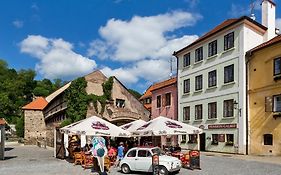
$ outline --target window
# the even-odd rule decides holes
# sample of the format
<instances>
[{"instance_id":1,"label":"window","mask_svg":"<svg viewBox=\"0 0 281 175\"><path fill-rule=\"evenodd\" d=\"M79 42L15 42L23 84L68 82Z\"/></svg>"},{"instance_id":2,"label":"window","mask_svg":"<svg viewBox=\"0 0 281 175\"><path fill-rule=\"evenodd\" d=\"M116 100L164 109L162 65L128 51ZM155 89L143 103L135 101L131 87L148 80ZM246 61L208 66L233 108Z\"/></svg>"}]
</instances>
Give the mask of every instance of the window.
<instances>
[{"instance_id":1,"label":"window","mask_svg":"<svg viewBox=\"0 0 281 175\"><path fill-rule=\"evenodd\" d=\"M273 97L273 112L281 112L281 95L276 95L274 96Z\"/></svg>"},{"instance_id":2,"label":"window","mask_svg":"<svg viewBox=\"0 0 281 175\"><path fill-rule=\"evenodd\" d=\"M235 81L234 80L234 64L224 67L224 83L227 83Z\"/></svg>"},{"instance_id":3,"label":"window","mask_svg":"<svg viewBox=\"0 0 281 175\"><path fill-rule=\"evenodd\" d=\"M181 143L186 143L186 135L182 135L182 139Z\"/></svg>"},{"instance_id":4,"label":"window","mask_svg":"<svg viewBox=\"0 0 281 175\"><path fill-rule=\"evenodd\" d=\"M145 104L151 104L151 98L146 98L145 100Z\"/></svg>"},{"instance_id":5,"label":"window","mask_svg":"<svg viewBox=\"0 0 281 175\"><path fill-rule=\"evenodd\" d=\"M197 76L195 78L195 90L198 91L196 90L201 90L202 88L203 76L201 75Z\"/></svg>"},{"instance_id":6,"label":"window","mask_svg":"<svg viewBox=\"0 0 281 175\"><path fill-rule=\"evenodd\" d=\"M234 47L234 32L230 33L224 36L224 49L225 51L229 49Z\"/></svg>"},{"instance_id":7,"label":"window","mask_svg":"<svg viewBox=\"0 0 281 175\"><path fill-rule=\"evenodd\" d=\"M209 42L208 49L208 56L210 57L217 54L217 40L214 41L210 43Z\"/></svg>"},{"instance_id":8,"label":"window","mask_svg":"<svg viewBox=\"0 0 281 175\"><path fill-rule=\"evenodd\" d=\"M116 107L119 108L124 108L125 106L125 100L121 99L116 99Z\"/></svg>"},{"instance_id":9,"label":"window","mask_svg":"<svg viewBox=\"0 0 281 175\"><path fill-rule=\"evenodd\" d=\"M230 100L225 100L224 103L224 115L222 116L227 117L233 117L234 115L234 100L232 99Z\"/></svg>"},{"instance_id":10,"label":"window","mask_svg":"<svg viewBox=\"0 0 281 175\"><path fill-rule=\"evenodd\" d=\"M197 143L197 134L189 134L189 139L188 143Z\"/></svg>"},{"instance_id":11,"label":"window","mask_svg":"<svg viewBox=\"0 0 281 175\"><path fill-rule=\"evenodd\" d=\"M184 85L183 90L184 88L184 93L189 93L190 91L190 79L186 79L185 81L184 79Z\"/></svg>"},{"instance_id":12,"label":"window","mask_svg":"<svg viewBox=\"0 0 281 175\"><path fill-rule=\"evenodd\" d=\"M281 58L276 58L274 61L274 76L279 75L281 74Z\"/></svg>"},{"instance_id":13,"label":"window","mask_svg":"<svg viewBox=\"0 0 281 175\"><path fill-rule=\"evenodd\" d=\"M171 104L171 93L166 93L165 96L165 106L170 106Z\"/></svg>"},{"instance_id":14,"label":"window","mask_svg":"<svg viewBox=\"0 0 281 175\"><path fill-rule=\"evenodd\" d=\"M271 134L265 134L263 135L264 139L264 145L273 145L273 135Z\"/></svg>"},{"instance_id":15,"label":"window","mask_svg":"<svg viewBox=\"0 0 281 175\"><path fill-rule=\"evenodd\" d=\"M213 103L209 103L208 106L208 119L217 118L217 103L215 102L211 102Z\"/></svg>"},{"instance_id":16,"label":"window","mask_svg":"<svg viewBox=\"0 0 281 175\"><path fill-rule=\"evenodd\" d=\"M216 74L216 70L214 70L208 73L208 87L212 87L216 86L217 82Z\"/></svg>"},{"instance_id":17,"label":"window","mask_svg":"<svg viewBox=\"0 0 281 175\"><path fill-rule=\"evenodd\" d=\"M195 105L195 120L201 120L202 118L202 104L200 105Z\"/></svg>"},{"instance_id":18,"label":"window","mask_svg":"<svg viewBox=\"0 0 281 175\"><path fill-rule=\"evenodd\" d=\"M233 146L234 144L234 134L226 134L226 145Z\"/></svg>"},{"instance_id":19,"label":"window","mask_svg":"<svg viewBox=\"0 0 281 175\"><path fill-rule=\"evenodd\" d=\"M157 96L157 108L160 108L161 106L161 95Z\"/></svg>"},{"instance_id":20,"label":"window","mask_svg":"<svg viewBox=\"0 0 281 175\"><path fill-rule=\"evenodd\" d=\"M218 134L212 134L212 143L210 144L214 145L218 145Z\"/></svg>"},{"instance_id":21,"label":"window","mask_svg":"<svg viewBox=\"0 0 281 175\"><path fill-rule=\"evenodd\" d=\"M197 48L195 51L195 62L199 62L199 61L203 60L203 47L199 47L201 48Z\"/></svg>"},{"instance_id":22,"label":"window","mask_svg":"<svg viewBox=\"0 0 281 175\"><path fill-rule=\"evenodd\" d=\"M183 110L183 120L186 121L190 120L190 107L188 106L186 107L184 107Z\"/></svg>"},{"instance_id":23,"label":"window","mask_svg":"<svg viewBox=\"0 0 281 175\"><path fill-rule=\"evenodd\" d=\"M151 153L147 150L138 150L138 157L151 157Z\"/></svg>"},{"instance_id":24,"label":"window","mask_svg":"<svg viewBox=\"0 0 281 175\"><path fill-rule=\"evenodd\" d=\"M186 67L190 65L190 53L188 53L184 55L183 60L183 66Z\"/></svg>"},{"instance_id":25,"label":"window","mask_svg":"<svg viewBox=\"0 0 281 175\"><path fill-rule=\"evenodd\" d=\"M127 155L127 157L135 157L136 155L136 150L134 150L130 151Z\"/></svg>"}]
</instances>

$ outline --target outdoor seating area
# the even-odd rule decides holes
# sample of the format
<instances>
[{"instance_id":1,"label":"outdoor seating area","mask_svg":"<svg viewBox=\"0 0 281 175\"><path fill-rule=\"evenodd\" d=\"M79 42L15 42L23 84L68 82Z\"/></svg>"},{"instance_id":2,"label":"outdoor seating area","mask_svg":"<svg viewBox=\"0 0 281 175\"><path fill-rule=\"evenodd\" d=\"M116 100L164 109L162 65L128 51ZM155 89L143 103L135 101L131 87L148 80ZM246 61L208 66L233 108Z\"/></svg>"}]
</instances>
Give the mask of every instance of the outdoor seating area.
<instances>
[{"instance_id":1,"label":"outdoor seating area","mask_svg":"<svg viewBox=\"0 0 281 175\"><path fill-rule=\"evenodd\" d=\"M150 139L154 137L165 136L171 135L175 136L183 134L195 133L200 134L201 129L161 116L148 122L138 120L124 125L120 127L114 125L96 116L90 117L74 124L61 128L61 132L68 135L68 142L66 147L68 152L68 157L73 160L73 165L81 165L83 169L90 168L98 172L108 172L111 166L118 166L119 162L125 155L130 148L139 147L158 147L163 149L165 155L175 157L181 160L183 167L188 167L189 163L189 151L183 151L179 145L180 144L173 145L169 144L161 146L161 143L152 142ZM82 136L88 141L82 143Z\"/></svg>"}]
</instances>

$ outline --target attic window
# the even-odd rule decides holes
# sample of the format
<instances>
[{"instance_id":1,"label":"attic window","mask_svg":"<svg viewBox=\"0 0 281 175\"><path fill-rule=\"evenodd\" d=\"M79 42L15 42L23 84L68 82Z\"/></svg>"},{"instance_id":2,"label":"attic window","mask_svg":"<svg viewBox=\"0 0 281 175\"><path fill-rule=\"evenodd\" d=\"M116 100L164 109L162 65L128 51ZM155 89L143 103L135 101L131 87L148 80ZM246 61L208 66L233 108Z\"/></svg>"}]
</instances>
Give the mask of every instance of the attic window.
<instances>
[{"instance_id":1,"label":"attic window","mask_svg":"<svg viewBox=\"0 0 281 175\"><path fill-rule=\"evenodd\" d=\"M116 99L116 107L119 108L124 108L125 106L125 100L121 99Z\"/></svg>"}]
</instances>

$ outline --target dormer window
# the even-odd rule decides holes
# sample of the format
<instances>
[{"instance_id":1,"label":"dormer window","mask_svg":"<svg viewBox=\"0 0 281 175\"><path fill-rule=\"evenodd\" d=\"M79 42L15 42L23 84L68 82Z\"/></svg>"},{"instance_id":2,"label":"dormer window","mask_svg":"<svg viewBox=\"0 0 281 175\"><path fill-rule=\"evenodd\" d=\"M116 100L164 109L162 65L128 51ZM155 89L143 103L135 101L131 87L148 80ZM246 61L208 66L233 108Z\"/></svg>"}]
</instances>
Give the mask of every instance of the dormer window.
<instances>
[{"instance_id":1,"label":"dormer window","mask_svg":"<svg viewBox=\"0 0 281 175\"><path fill-rule=\"evenodd\" d=\"M125 100L121 99L116 99L116 107L119 108L124 108L125 106Z\"/></svg>"},{"instance_id":2,"label":"dormer window","mask_svg":"<svg viewBox=\"0 0 281 175\"><path fill-rule=\"evenodd\" d=\"M145 104L151 104L151 98L146 98L145 100Z\"/></svg>"}]
</instances>

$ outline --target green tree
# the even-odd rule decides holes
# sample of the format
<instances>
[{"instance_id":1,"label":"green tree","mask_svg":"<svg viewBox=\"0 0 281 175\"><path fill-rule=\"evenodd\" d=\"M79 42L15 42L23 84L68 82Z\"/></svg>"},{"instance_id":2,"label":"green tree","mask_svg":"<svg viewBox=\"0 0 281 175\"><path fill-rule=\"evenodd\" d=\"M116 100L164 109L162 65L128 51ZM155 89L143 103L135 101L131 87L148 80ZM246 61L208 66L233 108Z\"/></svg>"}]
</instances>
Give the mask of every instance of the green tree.
<instances>
[{"instance_id":1,"label":"green tree","mask_svg":"<svg viewBox=\"0 0 281 175\"><path fill-rule=\"evenodd\" d=\"M22 115L21 117L17 119L16 128L16 132L17 136L18 136L23 138L24 136L24 118Z\"/></svg>"},{"instance_id":2,"label":"green tree","mask_svg":"<svg viewBox=\"0 0 281 175\"><path fill-rule=\"evenodd\" d=\"M128 89L129 92L138 99L143 95L138 92L132 89Z\"/></svg>"}]
</instances>

